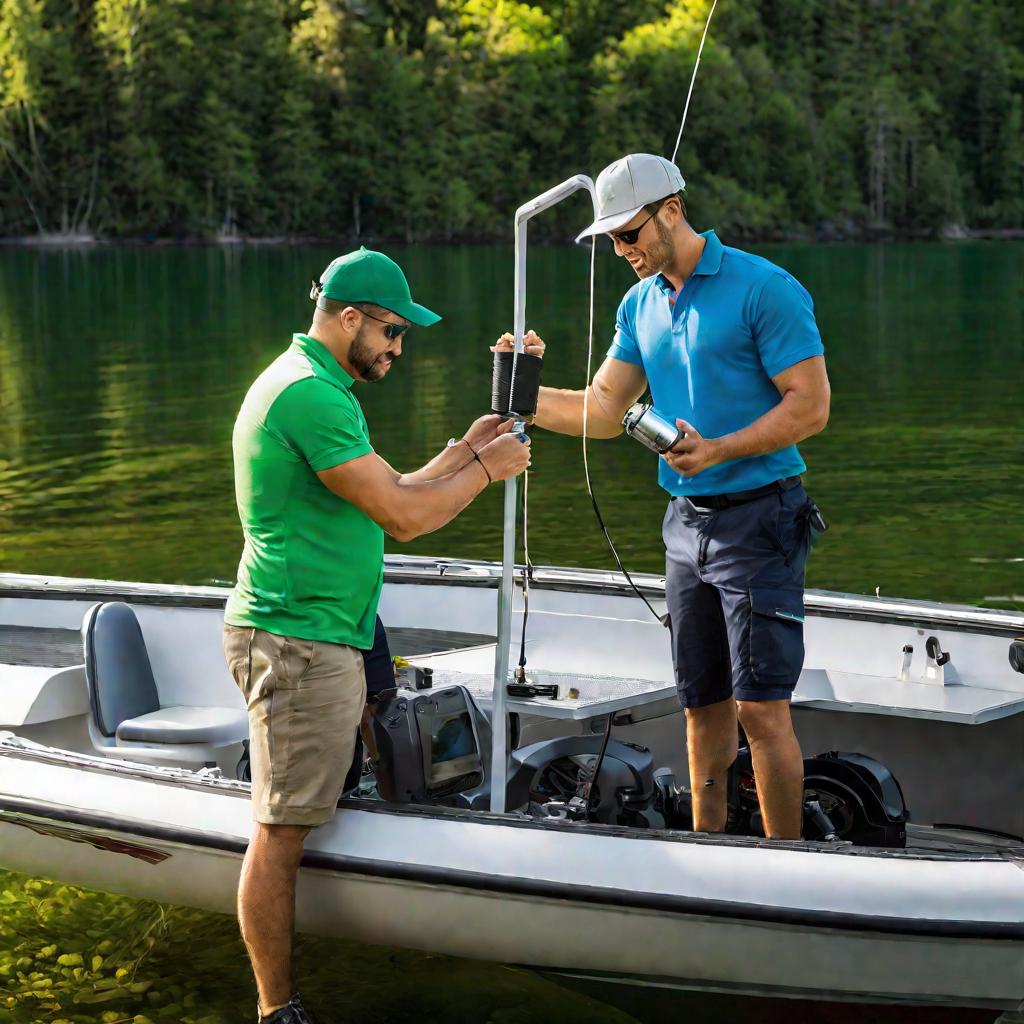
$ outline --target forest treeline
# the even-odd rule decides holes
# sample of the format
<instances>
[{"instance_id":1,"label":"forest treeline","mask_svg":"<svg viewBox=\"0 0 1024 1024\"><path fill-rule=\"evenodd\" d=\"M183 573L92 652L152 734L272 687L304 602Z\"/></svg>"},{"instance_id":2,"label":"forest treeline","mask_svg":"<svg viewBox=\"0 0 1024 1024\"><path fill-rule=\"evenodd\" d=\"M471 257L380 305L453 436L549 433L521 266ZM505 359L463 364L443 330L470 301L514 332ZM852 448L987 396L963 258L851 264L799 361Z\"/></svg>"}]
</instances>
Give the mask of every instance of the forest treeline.
<instances>
[{"instance_id":1,"label":"forest treeline","mask_svg":"<svg viewBox=\"0 0 1024 1024\"><path fill-rule=\"evenodd\" d=\"M444 240L510 237L512 212L520 203L572 173L596 171L632 149L671 154L709 1L699 0L377 0L0 0L0 237L58 233L162 238L294 236ZM707 42L679 156L695 221L749 237L800 235L833 237L1024 226L1024 4L1018 0L720 0ZM536 229L562 238L572 227L566 214L545 218Z\"/></svg>"}]
</instances>

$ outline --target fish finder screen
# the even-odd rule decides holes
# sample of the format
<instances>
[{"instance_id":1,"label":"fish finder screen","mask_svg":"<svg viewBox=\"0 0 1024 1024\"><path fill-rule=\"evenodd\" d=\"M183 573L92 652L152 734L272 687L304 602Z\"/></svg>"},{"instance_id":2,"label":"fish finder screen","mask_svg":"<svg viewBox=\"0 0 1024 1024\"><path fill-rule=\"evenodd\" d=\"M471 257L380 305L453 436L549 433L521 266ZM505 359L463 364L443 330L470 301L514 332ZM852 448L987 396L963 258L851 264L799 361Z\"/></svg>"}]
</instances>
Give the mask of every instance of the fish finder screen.
<instances>
[{"instance_id":1,"label":"fish finder screen","mask_svg":"<svg viewBox=\"0 0 1024 1024\"><path fill-rule=\"evenodd\" d=\"M435 722L432 732L432 755L431 759L434 764L451 761L458 758L476 754L476 743L469 713L465 712Z\"/></svg>"}]
</instances>

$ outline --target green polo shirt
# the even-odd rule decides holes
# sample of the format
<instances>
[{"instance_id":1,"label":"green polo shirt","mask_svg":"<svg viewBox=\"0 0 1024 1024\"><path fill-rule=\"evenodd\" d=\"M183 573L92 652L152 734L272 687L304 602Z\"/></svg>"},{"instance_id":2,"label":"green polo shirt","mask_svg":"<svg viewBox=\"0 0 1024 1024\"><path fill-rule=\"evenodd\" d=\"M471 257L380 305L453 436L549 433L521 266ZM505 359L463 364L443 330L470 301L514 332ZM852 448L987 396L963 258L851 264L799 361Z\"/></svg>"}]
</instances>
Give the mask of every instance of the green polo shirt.
<instances>
[{"instance_id":1,"label":"green polo shirt","mask_svg":"<svg viewBox=\"0 0 1024 1024\"><path fill-rule=\"evenodd\" d=\"M303 334L294 334L292 344L251 384L232 432L236 498L245 540L235 587L227 603L225 621L230 625L259 628L280 635L371 648L383 576L383 530L360 509L327 489L316 473L372 452L366 420L352 390L353 381L321 343Z\"/></svg>"}]
</instances>

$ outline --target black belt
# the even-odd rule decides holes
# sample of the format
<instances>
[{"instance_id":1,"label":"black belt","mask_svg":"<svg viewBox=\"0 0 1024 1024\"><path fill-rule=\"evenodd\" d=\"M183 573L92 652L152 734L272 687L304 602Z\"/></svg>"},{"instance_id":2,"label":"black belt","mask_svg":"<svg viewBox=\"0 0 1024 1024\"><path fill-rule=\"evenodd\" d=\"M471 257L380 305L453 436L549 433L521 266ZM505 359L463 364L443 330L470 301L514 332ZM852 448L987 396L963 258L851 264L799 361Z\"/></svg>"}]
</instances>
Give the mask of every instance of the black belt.
<instances>
[{"instance_id":1,"label":"black belt","mask_svg":"<svg viewBox=\"0 0 1024 1024\"><path fill-rule=\"evenodd\" d=\"M698 508L716 510L742 505L773 493L781 493L800 485L801 479L798 475L778 480L768 485L750 490L717 495L706 495L684 496L687 501Z\"/></svg>"}]
</instances>

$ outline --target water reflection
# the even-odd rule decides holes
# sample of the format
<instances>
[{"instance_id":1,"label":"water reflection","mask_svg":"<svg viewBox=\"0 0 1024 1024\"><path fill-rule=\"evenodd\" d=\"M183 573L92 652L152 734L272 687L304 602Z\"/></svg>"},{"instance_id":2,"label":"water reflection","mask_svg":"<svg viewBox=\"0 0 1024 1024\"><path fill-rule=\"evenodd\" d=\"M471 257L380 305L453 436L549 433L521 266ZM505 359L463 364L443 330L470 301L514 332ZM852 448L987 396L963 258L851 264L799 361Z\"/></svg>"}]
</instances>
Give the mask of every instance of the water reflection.
<instances>
[{"instance_id":1,"label":"water reflection","mask_svg":"<svg viewBox=\"0 0 1024 1024\"><path fill-rule=\"evenodd\" d=\"M0 556L7 571L187 582L233 578L240 542L232 495L229 441L234 416L248 383L309 320L308 283L336 253L327 247L262 248L104 248L85 251L0 251ZM1024 410L1018 394L1024 374L1024 243L986 243L763 247L761 251L799 276L815 297L833 384L833 413L828 432L806 443L807 483L834 526L810 562L809 585L833 589L974 602L1024 594L1018 518L1024 495ZM487 407L490 389L490 342L511 323L512 256L503 247L388 249L404 265L417 297L446 316L440 326L411 333L402 358L383 384L359 390L380 453L400 469L420 465ZM578 440L537 433L531 483L531 556L538 563L612 566L586 497ZM528 322L550 343L544 383L579 388L586 374L588 249L538 247L530 251ZM622 438L591 446L594 480L605 517L628 566L661 571L658 529L663 505L653 456ZM500 556L501 491L495 487L446 530L403 547L403 551L487 558ZM609 342L615 308L633 274L608 253L597 259L598 355Z\"/></svg>"}]
</instances>

